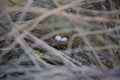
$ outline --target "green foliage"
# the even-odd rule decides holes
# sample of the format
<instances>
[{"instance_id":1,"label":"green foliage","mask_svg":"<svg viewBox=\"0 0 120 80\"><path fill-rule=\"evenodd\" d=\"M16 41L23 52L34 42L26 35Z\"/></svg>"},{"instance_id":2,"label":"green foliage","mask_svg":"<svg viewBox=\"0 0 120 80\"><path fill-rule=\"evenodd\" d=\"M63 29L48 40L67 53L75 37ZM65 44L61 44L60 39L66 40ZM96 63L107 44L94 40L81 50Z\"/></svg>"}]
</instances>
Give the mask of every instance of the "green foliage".
<instances>
[{"instance_id":1,"label":"green foliage","mask_svg":"<svg viewBox=\"0 0 120 80\"><path fill-rule=\"evenodd\" d=\"M2 29L2 25L0 23L0 29Z\"/></svg>"},{"instance_id":2,"label":"green foliage","mask_svg":"<svg viewBox=\"0 0 120 80\"><path fill-rule=\"evenodd\" d=\"M43 53L38 50L33 50L34 52L35 53L40 56L43 56Z\"/></svg>"},{"instance_id":3,"label":"green foliage","mask_svg":"<svg viewBox=\"0 0 120 80\"><path fill-rule=\"evenodd\" d=\"M82 26L82 30L86 32L89 31L89 26Z\"/></svg>"},{"instance_id":4,"label":"green foliage","mask_svg":"<svg viewBox=\"0 0 120 80\"><path fill-rule=\"evenodd\" d=\"M43 21L43 25L44 23L49 24L55 23L59 21L59 18L55 16L51 16L49 17Z\"/></svg>"},{"instance_id":5,"label":"green foliage","mask_svg":"<svg viewBox=\"0 0 120 80\"><path fill-rule=\"evenodd\" d=\"M63 32L71 32L72 30L72 28L70 24L67 20L61 19L60 17L52 16L48 18L41 23L47 25L45 24L50 25L52 26L51 31L56 31L62 29L63 29Z\"/></svg>"}]
</instances>

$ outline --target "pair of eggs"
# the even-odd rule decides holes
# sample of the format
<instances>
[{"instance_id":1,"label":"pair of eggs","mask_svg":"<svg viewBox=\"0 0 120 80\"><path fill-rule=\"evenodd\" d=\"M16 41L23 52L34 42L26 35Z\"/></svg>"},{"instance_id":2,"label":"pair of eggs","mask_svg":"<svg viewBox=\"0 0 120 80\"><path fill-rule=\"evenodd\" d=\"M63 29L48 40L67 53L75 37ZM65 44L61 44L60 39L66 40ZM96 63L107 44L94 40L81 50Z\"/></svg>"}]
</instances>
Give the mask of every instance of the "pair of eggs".
<instances>
[{"instance_id":1,"label":"pair of eggs","mask_svg":"<svg viewBox=\"0 0 120 80\"><path fill-rule=\"evenodd\" d=\"M66 41L69 40L65 37L61 37L60 35L56 35L55 38L55 40L60 41Z\"/></svg>"}]
</instances>

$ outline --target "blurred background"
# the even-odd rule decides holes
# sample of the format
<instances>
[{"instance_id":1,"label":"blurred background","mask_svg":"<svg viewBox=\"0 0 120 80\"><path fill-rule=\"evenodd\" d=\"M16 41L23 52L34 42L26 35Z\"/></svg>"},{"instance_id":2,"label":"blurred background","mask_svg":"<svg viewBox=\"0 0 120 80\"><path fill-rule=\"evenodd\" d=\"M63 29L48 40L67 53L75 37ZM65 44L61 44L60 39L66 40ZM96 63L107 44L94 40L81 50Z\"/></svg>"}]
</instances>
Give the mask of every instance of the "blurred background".
<instances>
[{"instance_id":1,"label":"blurred background","mask_svg":"<svg viewBox=\"0 0 120 80\"><path fill-rule=\"evenodd\" d=\"M0 80L119 80L120 78L120 20L120 0L0 0Z\"/></svg>"}]
</instances>

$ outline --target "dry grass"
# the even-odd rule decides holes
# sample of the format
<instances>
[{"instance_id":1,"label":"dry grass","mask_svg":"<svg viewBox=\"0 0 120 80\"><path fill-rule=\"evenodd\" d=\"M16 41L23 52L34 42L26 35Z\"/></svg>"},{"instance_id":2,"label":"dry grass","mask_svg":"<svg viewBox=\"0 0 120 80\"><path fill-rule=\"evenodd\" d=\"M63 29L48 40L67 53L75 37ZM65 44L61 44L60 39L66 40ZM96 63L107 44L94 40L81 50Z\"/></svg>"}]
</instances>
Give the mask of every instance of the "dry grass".
<instances>
[{"instance_id":1,"label":"dry grass","mask_svg":"<svg viewBox=\"0 0 120 80\"><path fill-rule=\"evenodd\" d=\"M120 10L115 7L115 2L108 0L108 2L113 4L106 5L104 0L26 0L20 3L14 4L10 2L4 2L4 0L1 0L0 3L0 57L0 80L58 80L114 80L120 80L120 51L119 52L120 46L120 23L119 14ZM60 35L63 37L67 37L68 41L61 42L54 39L55 35ZM14 17L17 21L12 21ZM99 10L96 8L98 7L102 8ZM22 14L16 14L20 12ZM28 18L32 16L34 18ZM12 14L17 13L14 15ZM97 4L97 6L94 5Z\"/></svg>"}]
</instances>

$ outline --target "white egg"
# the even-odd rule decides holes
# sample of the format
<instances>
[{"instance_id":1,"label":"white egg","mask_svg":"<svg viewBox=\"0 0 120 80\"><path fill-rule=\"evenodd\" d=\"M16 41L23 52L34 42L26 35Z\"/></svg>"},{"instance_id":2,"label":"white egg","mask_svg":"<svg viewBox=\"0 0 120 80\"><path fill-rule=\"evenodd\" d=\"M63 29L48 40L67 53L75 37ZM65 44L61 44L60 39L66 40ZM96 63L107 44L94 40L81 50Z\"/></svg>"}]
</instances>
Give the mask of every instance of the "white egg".
<instances>
[{"instance_id":1,"label":"white egg","mask_svg":"<svg viewBox=\"0 0 120 80\"><path fill-rule=\"evenodd\" d=\"M67 39L68 38L64 37L60 40L63 41L67 41Z\"/></svg>"},{"instance_id":2,"label":"white egg","mask_svg":"<svg viewBox=\"0 0 120 80\"><path fill-rule=\"evenodd\" d=\"M58 36L55 36L55 40L60 41L62 40L60 39L62 39L60 35L56 35Z\"/></svg>"}]
</instances>

